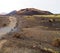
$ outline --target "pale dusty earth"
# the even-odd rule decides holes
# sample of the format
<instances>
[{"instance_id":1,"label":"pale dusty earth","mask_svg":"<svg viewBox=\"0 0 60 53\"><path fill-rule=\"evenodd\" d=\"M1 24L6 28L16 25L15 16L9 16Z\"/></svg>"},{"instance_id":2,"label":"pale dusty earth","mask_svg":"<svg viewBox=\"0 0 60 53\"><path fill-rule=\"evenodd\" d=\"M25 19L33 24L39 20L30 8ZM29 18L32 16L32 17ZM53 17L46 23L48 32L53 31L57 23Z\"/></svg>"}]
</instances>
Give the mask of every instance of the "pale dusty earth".
<instances>
[{"instance_id":1,"label":"pale dusty earth","mask_svg":"<svg viewBox=\"0 0 60 53\"><path fill-rule=\"evenodd\" d=\"M51 26L51 28L47 26L43 26L46 25L49 24L47 25L51 24L49 23L46 24L46 21L44 25L43 22L41 25L41 20L40 22L38 18L36 19L37 18L33 19L29 19L31 20L24 18L26 17L20 16L10 16L8 17L10 22L9 23L7 26L3 27L0 28L0 40L1 38L0 43L0 53L54 53L60 51L60 47L55 47L51 45L52 40L57 39L55 38L60 38L60 31L58 27L58 29Z\"/></svg>"}]
</instances>

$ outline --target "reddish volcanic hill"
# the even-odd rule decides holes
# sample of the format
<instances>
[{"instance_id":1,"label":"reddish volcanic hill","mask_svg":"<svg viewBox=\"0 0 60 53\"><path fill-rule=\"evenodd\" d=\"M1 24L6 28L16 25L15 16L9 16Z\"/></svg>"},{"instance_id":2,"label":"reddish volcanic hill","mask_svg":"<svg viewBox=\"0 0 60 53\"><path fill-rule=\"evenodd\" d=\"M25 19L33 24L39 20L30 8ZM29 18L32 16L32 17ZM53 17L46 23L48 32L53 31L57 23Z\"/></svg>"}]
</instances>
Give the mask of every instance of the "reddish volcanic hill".
<instances>
[{"instance_id":1,"label":"reddish volcanic hill","mask_svg":"<svg viewBox=\"0 0 60 53\"><path fill-rule=\"evenodd\" d=\"M27 9L22 9L18 11L17 12L18 15L43 15L52 14L54 14L48 11L39 10L34 8L25 8Z\"/></svg>"},{"instance_id":2,"label":"reddish volcanic hill","mask_svg":"<svg viewBox=\"0 0 60 53\"><path fill-rule=\"evenodd\" d=\"M43 15L54 14L48 11L39 10L34 8L25 8L27 9L22 9L18 11L15 10L7 14L8 15Z\"/></svg>"}]
</instances>

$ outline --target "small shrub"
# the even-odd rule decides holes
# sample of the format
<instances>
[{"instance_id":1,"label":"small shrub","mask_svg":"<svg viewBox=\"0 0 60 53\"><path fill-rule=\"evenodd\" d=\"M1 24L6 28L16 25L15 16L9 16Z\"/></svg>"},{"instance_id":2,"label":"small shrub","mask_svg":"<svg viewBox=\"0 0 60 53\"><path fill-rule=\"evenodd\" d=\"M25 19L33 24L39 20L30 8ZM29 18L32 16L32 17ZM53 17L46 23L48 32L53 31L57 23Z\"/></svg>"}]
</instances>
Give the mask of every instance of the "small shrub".
<instances>
[{"instance_id":1,"label":"small shrub","mask_svg":"<svg viewBox=\"0 0 60 53\"><path fill-rule=\"evenodd\" d=\"M7 24L3 24L3 27L7 26Z\"/></svg>"},{"instance_id":2,"label":"small shrub","mask_svg":"<svg viewBox=\"0 0 60 53\"><path fill-rule=\"evenodd\" d=\"M25 36L22 35L24 34L16 33L13 35L13 38L22 39L24 40Z\"/></svg>"},{"instance_id":3,"label":"small shrub","mask_svg":"<svg viewBox=\"0 0 60 53\"><path fill-rule=\"evenodd\" d=\"M53 40L52 45L56 47L60 47L60 38L58 39Z\"/></svg>"},{"instance_id":4,"label":"small shrub","mask_svg":"<svg viewBox=\"0 0 60 53\"><path fill-rule=\"evenodd\" d=\"M49 19L49 22L55 22L55 19Z\"/></svg>"},{"instance_id":5,"label":"small shrub","mask_svg":"<svg viewBox=\"0 0 60 53\"><path fill-rule=\"evenodd\" d=\"M18 33L16 33L12 36L15 38L20 38L20 34Z\"/></svg>"}]
</instances>

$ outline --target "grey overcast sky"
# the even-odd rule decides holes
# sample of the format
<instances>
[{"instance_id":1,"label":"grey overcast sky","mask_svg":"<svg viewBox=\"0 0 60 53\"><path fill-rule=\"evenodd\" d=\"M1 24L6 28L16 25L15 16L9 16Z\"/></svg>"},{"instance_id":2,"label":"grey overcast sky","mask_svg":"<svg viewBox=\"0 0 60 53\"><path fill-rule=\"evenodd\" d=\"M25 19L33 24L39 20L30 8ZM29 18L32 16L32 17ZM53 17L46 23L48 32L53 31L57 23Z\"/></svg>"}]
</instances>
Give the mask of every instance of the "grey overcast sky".
<instances>
[{"instance_id":1,"label":"grey overcast sky","mask_svg":"<svg viewBox=\"0 0 60 53\"><path fill-rule=\"evenodd\" d=\"M5 12L5 13L9 13L10 11L17 10L25 8L34 8L42 10L46 10L54 13L60 13L60 0L0 0L0 13Z\"/></svg>"}]
</instances>

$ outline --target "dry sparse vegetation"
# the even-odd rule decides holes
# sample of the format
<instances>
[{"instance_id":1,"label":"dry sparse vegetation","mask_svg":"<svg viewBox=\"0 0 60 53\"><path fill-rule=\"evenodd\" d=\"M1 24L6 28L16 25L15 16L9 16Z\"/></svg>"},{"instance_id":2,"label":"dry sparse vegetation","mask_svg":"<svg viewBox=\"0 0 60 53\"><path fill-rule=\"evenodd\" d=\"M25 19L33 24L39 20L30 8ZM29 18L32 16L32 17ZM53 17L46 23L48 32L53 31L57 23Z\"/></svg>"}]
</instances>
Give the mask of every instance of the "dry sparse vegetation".
<instances>
[{"instance_id":1,"label":"dry sparse vegetation","mask_svg":"<svg viewBox=\"0 0 60 53\"><path fill-rule=\"evenodd\" d=\"M52 45L56 47L60 47L60 38L56 38L58 39L53 40Z\"/></svg>"}]
</instances>

